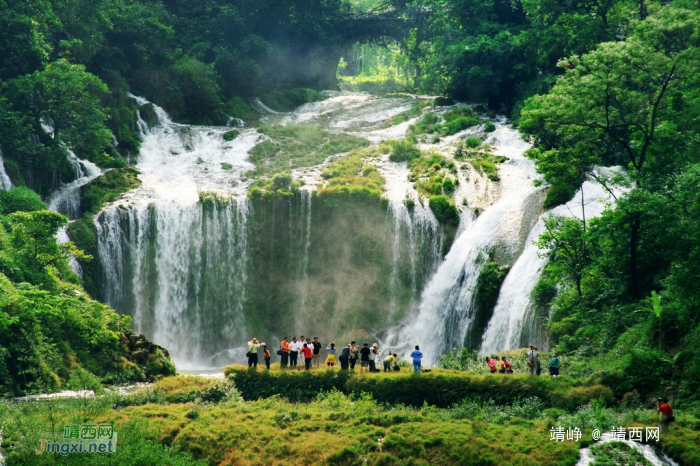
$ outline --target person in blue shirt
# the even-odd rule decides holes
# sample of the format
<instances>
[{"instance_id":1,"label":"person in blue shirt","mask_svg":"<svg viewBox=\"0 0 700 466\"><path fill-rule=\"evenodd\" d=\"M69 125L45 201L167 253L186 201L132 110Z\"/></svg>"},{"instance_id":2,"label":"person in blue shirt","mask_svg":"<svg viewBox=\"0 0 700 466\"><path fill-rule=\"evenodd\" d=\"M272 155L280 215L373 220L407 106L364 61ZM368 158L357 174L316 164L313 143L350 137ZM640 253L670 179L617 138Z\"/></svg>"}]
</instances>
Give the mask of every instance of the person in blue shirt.
<instances>
[{"instance_id":1,"label":"person in blue shirt","mask_svg":"<svg viewBox=\"0 0 700 466\"><path fill-rule=\"evenodd\" d=\"M417 344L414 351L410 354L413 360L413 364L414 372L416 373L420 373L421 371L421 359L423 356L422 352L419 350L419 346Z\"/></svg>"}]
</instances>

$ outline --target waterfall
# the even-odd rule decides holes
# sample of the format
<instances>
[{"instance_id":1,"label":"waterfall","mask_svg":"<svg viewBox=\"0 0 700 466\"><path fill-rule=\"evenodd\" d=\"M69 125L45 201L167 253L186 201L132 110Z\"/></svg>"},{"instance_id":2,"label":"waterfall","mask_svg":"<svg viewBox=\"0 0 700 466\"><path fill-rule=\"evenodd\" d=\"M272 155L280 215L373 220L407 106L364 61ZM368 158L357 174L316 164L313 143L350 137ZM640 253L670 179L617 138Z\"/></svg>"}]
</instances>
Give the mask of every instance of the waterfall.
<instances>
[{"instance_id":1,"label":"waterfall","mask_svg":"<svg viewBox=\"0 0 700 466\"><path fill-rule=\"evenodd\" d=\"M311 213L312 191L305 189L301 189L301 196L302 200L300 204L299 227L300 238L303 238L303 250L301 264L301 280L300 303L299 309L304 314L307 309L307 303L309 282L308 277L309 255L309 251L311 244Z\"/></svg>"},{"instance_id":2,"label":"waterfall","mask_svg":"<svg viewBox=\"0 0 700 466\"><path fill-rule=\"evenodd\" d=\"M160 201L129 206L112 206L100 213L96 221L98 229L98 245L104 277L101 290L106 301L116 309L132 315L135 331L151 336L158 343L167 347L180 366L214 365L206 360L214 354L241 345L245 340L245 320L243 314L246 281L248 201L244 198L204 198L188 205L175 201Z\"/></svg>"},{"instance_id":3,"label":"waterfall","mask_svg":"<svg viewBox=\"0 0 700 466\"><path fill-rule=\"evenodd\" d=\"M244 309L246 294L248 252L247 235L250 206L243 194L247 189L243 173L253 167L247 160L247 151L256 144L258 136L255 130L245 130L234 141L225 141L226 127L200 127L173 123L163 108L153 105L158 124L150 129L141 118L139 126L143 141L137 166L141 171L142 186L128 193L95 216L100 266L100 290L105 301L116 310L132 316L134 329L167 348L179 367L219 367L242 357L247 336ZM133 96L139 105L150 104L145 99Z\"/></svg>"},{"instance_id":4,"label":"waterfall","mask_svg":"<svg viewBox=\"0 0 700 466\"><path fill-rule=\"evenodd\" d=\"M418 314L405 321L397 332L396 345L407 349L416 344L420 345L427 363L434 363L443 352L455 346L462 346L466 335L473 321L475 308L473 298L476 285L485 257L491 249L495 249L501 257L514 260L520 251L526 235L539 211L541 190L533 186L532 180L535 176L534 163L523 156L528 145L519 139L518 131L498 122L496 131L490 134L487 140L493 146L495 154L508 157L507 161L501 164L500 171L502 191L500 199L471 222L465 222L465 227L454 243L451 249L423 291Z\"/></svg>"},{"instance_id":5,"label":"waterfall","mask_svg":"<svg viewBox=\"0 0 700 466\"><path fill-rule=\"evenodd\" d=\"M67 158L72 164L75 176L75 180L70 183L63 184L48 197L47 202L50 210L60 213L66 216L71 220L79 219L82 214L80 203L80 188L91 181L102 173L101 169L91 162L87 160L82 160L78 158L72 150L67 148Z\"/></svg>"},{"instance_id":6,"label":"waterfall","mask_svg":"<svg viewBox=\"0 0 700 466\"><path fill-rule=\"evenodd\" d=\"M491 319L482 338L481 352L487 354L534 344L542 347L547 343L542 340L542 323L536 320L535 307L530 295L540 277L547 260L539 255L543 252L533 243L544 231L544 220L540 218L529 234L523 252L508 274L501 287L500 294ZM598 182L586 181L571 201L550 211L546 215L582 218L584 213L586 220L600 215L611 200L610 194ZM598 169L599 172L610 169Z\"/></svg>"},{"instance_id":7,"label":"waterfall","mask_svg":"<svg viewBox=\"0 0 700 466\"><path fill-rule=\"evenodd\" d=\"M12 188L12 184L10 179L5 170L2 153L0 150L0 190L8 190Z\"/></svg>"}]
</instances>

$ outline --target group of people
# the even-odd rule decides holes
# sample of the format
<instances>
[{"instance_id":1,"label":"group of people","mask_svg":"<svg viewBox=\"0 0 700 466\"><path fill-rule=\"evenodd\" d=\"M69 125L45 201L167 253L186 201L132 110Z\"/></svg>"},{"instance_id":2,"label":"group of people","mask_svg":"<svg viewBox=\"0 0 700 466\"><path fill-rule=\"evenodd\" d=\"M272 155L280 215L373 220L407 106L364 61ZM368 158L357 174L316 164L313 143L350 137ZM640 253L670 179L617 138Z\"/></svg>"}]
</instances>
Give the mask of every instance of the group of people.
<instances>
[{"instance_id":1,"label":"group of people","mask_svg":"<svg viewBox=\"0 0 700 466\"><path fill-rule=\"evenodd\" d=\"M379 367L383 366L384 372L390 372L399 369L397 353L389 352L388 356L382 360L378 343L374 343L370 346L365 342L362 347L354 340L339 350L334 343L330 343L325 347L326 353L325 364L327 368L332 368L339 363L341 370L354 370L359 360L360 366L360 372L380 372ZM285 336L277 352L281 359L280 364L281 368L293 368L298 370L301 365L300 354L306 370L321 367L321 351L323 346L318 337L308 338L302 336L298 339L292 336L292 342ZM271 354L265 342L261 343L254 337L248 344L247 358L249 367L257 367L259 359L258 351L262 348L262 358L268 370L270 368ZM411 354L414 371L420 373L422 356L418 345Z\"/></svg>"},{"instance_id":2,"label":"group of people","mask_svg":"<svg viewBox=\"0 0 700 466\"><path fill-rule=\"evenodd\" d=\"M490 355L486 359L487 365L491 373L506 373L510 374L514 372L510 363L505 356L492 358ZM534 346L530 346L530 350L527 354L527 364L530 375L535 375L539 376L541 373L541 367L538 349ZM559 378L560 360L555 352L549 362L549 370L551 378Z\"/></svg>"}]
</instances>

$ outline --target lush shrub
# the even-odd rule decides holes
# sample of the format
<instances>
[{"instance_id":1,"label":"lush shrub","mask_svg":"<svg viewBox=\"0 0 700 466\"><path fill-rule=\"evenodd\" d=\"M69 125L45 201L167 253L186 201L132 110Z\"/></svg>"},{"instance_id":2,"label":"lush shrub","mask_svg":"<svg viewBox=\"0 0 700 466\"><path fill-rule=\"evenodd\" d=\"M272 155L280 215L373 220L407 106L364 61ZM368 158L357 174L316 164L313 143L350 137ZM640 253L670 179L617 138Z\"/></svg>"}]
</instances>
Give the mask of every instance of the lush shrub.
<instances>
[{"instance_id":1,"label":"lush shrub","mask_svg":"<svg viewBox=\"0 0 700 466\"><path fill-rule=\"evenodd\" d=\"M420 157L420 150L416 147L415 142L405 138L404 140L390 141L387 144L391 147L390 160L396 162L410 161L416 158Z\"/></svg>"},{"instance_id":2,"label":"lush shrub","mask_svg":"<svg viewBox=\"0 0 700 466\"><path fill-rule=\"evenodd\" d=\"M32 190L26 187L16 187L6 191L0 191L0 215L7 215L14 212L23 211L38 211L46 208L46 205L38 194Z\"/></svg>"},{"instance_id":3,"label":"lush shrub","mask_svg":"<svg viewBox=\"0 0 700 466\"><path fill-rule=\"evenodd\" d=\"M453 203L447 199L447 197L443 195L431 196L429 202L429 206L433 212L438 221L444 224L452 224L454 225L459 223L459 212Z\"/></svg>"},{"instance_id":4,"label":"lush shrub","mask_svg":"<svg viewBox=\"0 0 700 466\"><path fill-rule=\"evenodd\" d=\"M481 146L482 142L479 138L473 137L469 137L465 138L464 143L465 146L469 148L477 148Z\"/></svg>"},{"instance_id":5,"label":"lush shrub","mask_svg":"<svg viewBox=\"0 0 700 466\"><path fill-rule=\"evenodd\" d=\"M556 183L551 185L547 192L543 207L546 209L550 209L559 205L564 204L572 199L576 193L578 187L563 183Z\"/></svg>"},{"instance_id":6,"label":"lush shrub","mask_svg":"<svg viewBox=\"0 0 700 466\"><path fill-rule=\"evenodd\" d=\"M318 392L334 390L358 396L363 393L368 393L379 402L415 406L430 405L440 407L449 407L467 398L490 399L499 404L508 404L526 397L537 397L549 405L563 409L572 410L593 400L603 399L607 403L612 403L612 391L603 385L575 386L579 382L572 380L554 380L544 377L539 378L522 375L479 375L464 373L437 372L418 375L407 373L357 377L350 371L280 372L257 371L237 366L225 367L225 373L232 378L244 399L250 400L278 395L296 401L310 401Z\"/></svg>"}]
</instances>

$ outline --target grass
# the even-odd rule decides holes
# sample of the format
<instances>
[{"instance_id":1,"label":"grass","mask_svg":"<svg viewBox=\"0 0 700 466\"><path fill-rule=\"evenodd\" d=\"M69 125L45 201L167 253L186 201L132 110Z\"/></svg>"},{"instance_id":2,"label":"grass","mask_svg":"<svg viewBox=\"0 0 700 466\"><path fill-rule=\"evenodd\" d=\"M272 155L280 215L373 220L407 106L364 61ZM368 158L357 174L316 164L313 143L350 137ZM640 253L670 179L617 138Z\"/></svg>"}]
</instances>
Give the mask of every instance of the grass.
<instances>
[{"instance_id":1,"label":"grass","mask_svg":"<svg viewBox=\"0 0 700 466\"><path fill-rule=\"evenodd\" d=\"M498 172L498 164L503 163L507 158L502 156L496 156L491 152L489 144L475 144L479 140L475 138L468 138L458 145L455 152L455 160L465 160L477 171L484 174L492 181L496 182L500 180Z\"/></svg>"},{"instance_id":2,"label":"grass","mask_svg":"<svg viewBox=\"0 0 700 466\"><path fill-rule=\"evenodd\" d=\"M96 214L104 205L114 201L122 194L140 186L141 182L138 178L139 170L133 167L127 167L110 170L96 178L91 182L81 188L81 206L86 214Z\"/></svg>"},{"instance_id":3,"label":"grass","mask_svg":"<svg viewBox=\"0 0 700 466\"><path fill-rule=\"evenodd\" d=\"M376 147L358 150L329 164L322 172L322 177L327 181L318 188L318 197L328 205L333 205L338 202L341 197L348 195L357 199L380 199L383 193L385 181L378 170L370 163L370 159L381 156L380 149Z\"/></svg>"},{"instance_id":4,"label":"grass","mask_svg":"<svg viewBox=\"0 0 700 466\"><path fill-rule=\"evenodd\" d=\"M435 139L455 134L467 128L481 124L482 120L478 116L474 110L469 107L462 106L452 108L441 116L434 113L427 113L416 124L409 127L408 134L413 137L425 135L435 135Z\"/></svg>"},{"instance_id":5,"label":"grass","mask_svg":"<svg viewBox=\"0 0 700 466\"><path fill-rule=\"evenodd\" d=\"M292 169L319 165L332 155L348 152L360 148L368 146L370 143L364 139L346 134L332 134L315 125L305 124L291 124L286 126L278 125L271 125L263 126L258 130L270 138L255 146L250 152L250 159L257 167L247 174L254 177L264 176L274 173L288 171Z\"/></svg>"},{"instance_id":6,"label":"grass","mask_svg":"<svg viewBox=\"0 0 700 466\"><path fill-rule=\"evenodd\" d=\"M457 464L502 465L575 465L579 448L590 445L592 428L608 431L611 426L654 426L656 413L649 410L616 410L594 401L570 413L556 408L541 398L523 395L505 403L491 398L493 391L482 391L483 397L463 399L444 408L423 404L412 407L401 404L380 402L366 391L347 395L332 389L316 393L308 403L292 403L278 396L243 400L226 380L179 376L164 379L158 384L131 395L113 394L98 398L20 402L0 402L0 411L5 437L2 448L10 464L78 464L84 457L39 456L32 451L41 432L61 431L64 424L113 422L119 435L118 456L90 458L92 464L103 464L103 458L119 464L138 464L283 465L302 457L308 464L354 465L450 465ZM680 415L678 425L662 436L660 444L666 452L686 465L698 464L699 426L696 417ZM578 426L583 434L580 442L551 442L549 432L552 426ZM402 379L411 382L450 374L455 371L438 370L418 377L403 373L389 375L375 374L364 378L379 380ZM198 398L190 401L183 395L208 390L224 391L228 388L230 396L215 401ZM145 393L151 393L151 401L145 404L132 402ZM618 453L603 445L602 460ZM127 460L126 453L133 455L137 462ZM272 369L273 374L280 375L280 369ZM503 376L485 378L506 380ZM155 391L165 396L154 397Z\"/></svg>"},{"instance_id":7,"label":"grass","mask_svg":"<svg viewBox=\"0 0 700 466\"><path fill-rule=\"evenodd\" d=\"M623 442L608 442L601 444L597 444L591 447L591 452L594 457L594 461L591 466L615 466L620 464L627 465L650 466L652 463L645 459L642 453Z\"/></svg>"},{"instance_id":8,"label":"grass","mask_svg":"<svg viewBox=\"0 0 700 466\"><path fill-rule=\"evenodd\" d=\"M419 152L419 156L412 159L409 164L410 171L409 180L413 182L416 189L420 194L427 196L444 195L451 199L459 182L457 176L457 168L454 162L439 154L430 152L429 153Z\"/></svg>"}]
</instances>

